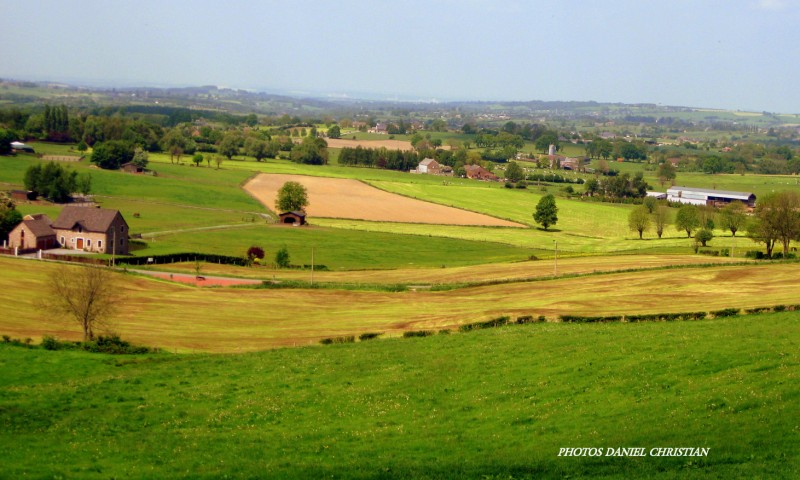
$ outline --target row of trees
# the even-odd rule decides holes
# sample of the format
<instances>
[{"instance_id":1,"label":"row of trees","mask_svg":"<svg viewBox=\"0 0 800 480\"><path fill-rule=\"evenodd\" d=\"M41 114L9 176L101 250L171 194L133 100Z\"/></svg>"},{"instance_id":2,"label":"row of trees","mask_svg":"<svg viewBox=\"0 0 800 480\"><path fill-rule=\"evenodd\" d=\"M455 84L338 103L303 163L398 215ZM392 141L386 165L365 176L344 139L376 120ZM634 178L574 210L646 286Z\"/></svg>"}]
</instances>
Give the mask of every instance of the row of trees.
<instances>
[{"instance_id":1,"label":"row of trees","mask_svg":"<svg viewBox=\"0 0 800 480\"><path fill-rule=\"evenodd\" d=\"M718 211L711 206L682 205L677 211L673 224L677 230L686 232L689 239L695 231L694 238L704 246L713 238L713 230L717 227L731 232L734 237L740 232L746 230L749 237L754 241L765 245L768 257L772 256L775 248L778 244L782 245L784 257L788 255L791 241L800 241L800 193L793 191L786 191L766 195L760 199L751 218L748 214L747 207L740 202L733 202ZM647 202L631 211L628 218L629 228L633 231L637 231L641 240L644 232L654 225L659 239L670 220L670 208L662 203Z\"/></svg>"}]
</instances>

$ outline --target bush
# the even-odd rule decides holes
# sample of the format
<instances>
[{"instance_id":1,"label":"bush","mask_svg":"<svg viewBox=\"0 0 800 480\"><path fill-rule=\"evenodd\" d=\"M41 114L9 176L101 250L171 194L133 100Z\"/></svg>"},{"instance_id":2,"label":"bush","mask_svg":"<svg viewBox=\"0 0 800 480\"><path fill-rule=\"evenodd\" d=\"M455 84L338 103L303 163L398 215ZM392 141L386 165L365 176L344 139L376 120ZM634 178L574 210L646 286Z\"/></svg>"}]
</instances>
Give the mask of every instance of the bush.
<instances>
[{"instance_id":1,"label":"bush","mask_svg":"<svg viewBox=\"0 0 800 480\"><path fill-rule=\"evenodd\" d=\"M41 342L41 347L47 350L59 350L62 346L61 342L59 342L54 336L44 335Z\"/></svg>"},{"instance_id":2,"label":"bush","mask_svg":"<svg viewBox=\"0 0 800 480\"><path fill-rule=\"evenodd\" d=\"M322 344L336 344L355 343L355 336L341 336L339 337L335 337L325 338L319 341Z\"/></svg>"},{"instance_id":3,"label":"bush","mask_svg":"<svg viewBox=\"0 0 800 480\"><path fill-rule=\"evenodd\" d=\"M403 337L405 338L418 337L425 337L430 336L434 334L434 332L429 330L420 330L418 331L407 331L403 333Z\"/></svg>"},{"instance_id":4,"label":"bush","mask_svg":"<svg viewBox=\"0 0 800 480\"><path fill-rule=\"evenodd\" d=\"M765 252L757 251L747 251L745 255L746 258L757 259L765 259L766 257L764 253Z\"/></svg>"},{"instance_id":5,"label":"bush","mask_svg":"<svg viewBox=\"0 0 800 480\"><path fill-rule=\"evenodd\" d=\"M734 316L739 314L740 310L736 308L728 308L720 310L711 312L712 318L718 318Z\"/></svg>"},{"instance_id":6,"label":"bush","mask_svg":"<svg viewBox=\"0 0 800 480\"><path fill-rule=\"evenodd\" d=\"M493 328L509 324L510 318L507 316L502 316L486 321L482 322L478 322L467 324L461 325L458 331L465 332L477 329Z\"/></svg>"},{"instance_id":7,"label":"bush","mask_svg":"<svg viewBox=\"0 0 800 480\"><path fill-rule=\"evenodd\" d=\"M362 341L374 339L379 337L383 333L372 332L369 332L359 335L359 340Z\"/></svg>"}]
</instances>

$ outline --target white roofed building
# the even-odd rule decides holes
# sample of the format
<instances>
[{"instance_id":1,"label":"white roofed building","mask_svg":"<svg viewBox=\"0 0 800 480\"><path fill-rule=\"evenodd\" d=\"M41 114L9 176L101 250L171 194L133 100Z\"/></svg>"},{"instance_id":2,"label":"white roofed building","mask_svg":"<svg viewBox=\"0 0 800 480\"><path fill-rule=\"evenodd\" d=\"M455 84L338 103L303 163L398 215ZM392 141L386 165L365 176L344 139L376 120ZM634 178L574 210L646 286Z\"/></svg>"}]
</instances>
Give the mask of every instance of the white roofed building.
<instances>
[{"instance_id":1,"label":"white roofed building","mask_svg":"<svg viewBox=\"0 0 800 480\"><path fill-rule=\"evenodd\" d=\"M667 190L667 200L670 202L699 205L707 205L719 207L731 203L735 201L739 201L751 208L755 206L756 196L750 192L741 192L678 186L673 186Z\"/></svg>"}]
</instances>

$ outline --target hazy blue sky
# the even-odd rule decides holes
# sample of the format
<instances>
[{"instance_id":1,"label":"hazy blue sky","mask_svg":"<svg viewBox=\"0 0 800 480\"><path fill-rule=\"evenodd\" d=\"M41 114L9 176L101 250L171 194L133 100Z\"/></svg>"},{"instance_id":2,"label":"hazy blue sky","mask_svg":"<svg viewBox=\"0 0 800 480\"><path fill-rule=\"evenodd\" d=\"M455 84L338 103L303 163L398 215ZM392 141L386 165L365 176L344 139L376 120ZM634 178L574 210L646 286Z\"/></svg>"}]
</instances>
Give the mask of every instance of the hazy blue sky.
<instances>
[{"instance_id":1,"label":"hazy blue sky","mask_svg":"<svg viewBox=\"0 0 800 480\"><path fill-rule=\"evenodd\" d=\"M102 81L110 86L155 85L213 85L299 93L357 94L361 92L431 100L587 100L693 106L800 113L800 0L618 0L596 1L557 0L523 1L482 0L334 1L252 0L203 1L137 0L0 0L3 25L0 29L0 77L11 78Z\"/></svg>"}]
</instances>

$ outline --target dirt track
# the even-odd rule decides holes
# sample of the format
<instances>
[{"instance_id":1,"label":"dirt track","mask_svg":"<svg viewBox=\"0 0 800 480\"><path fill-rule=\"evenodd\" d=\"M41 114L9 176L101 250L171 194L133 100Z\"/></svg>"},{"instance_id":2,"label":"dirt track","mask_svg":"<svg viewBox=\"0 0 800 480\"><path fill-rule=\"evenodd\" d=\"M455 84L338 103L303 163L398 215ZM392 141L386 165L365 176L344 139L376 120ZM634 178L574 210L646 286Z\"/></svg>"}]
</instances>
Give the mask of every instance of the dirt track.
<instances>
[{"instance_id":1,"label":"dirt track","mask_svg":"<svg viewBox=\"0 0 800 480\"><path fill-rule=\"evenodd\" d=\"M277 192L286 181L296 181L305 186L308 192L309 202L307 213L313 223L313 217L356 219L374 221L452 225L524 227L520 224L473 212L421 201L382 191L356 180L279 174L261 174L247 183L243 188L270 209L274 209Z\"/></svg>"}]
</instances>

